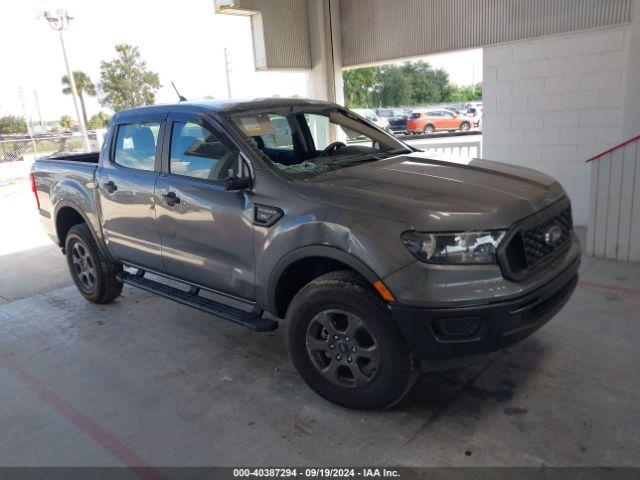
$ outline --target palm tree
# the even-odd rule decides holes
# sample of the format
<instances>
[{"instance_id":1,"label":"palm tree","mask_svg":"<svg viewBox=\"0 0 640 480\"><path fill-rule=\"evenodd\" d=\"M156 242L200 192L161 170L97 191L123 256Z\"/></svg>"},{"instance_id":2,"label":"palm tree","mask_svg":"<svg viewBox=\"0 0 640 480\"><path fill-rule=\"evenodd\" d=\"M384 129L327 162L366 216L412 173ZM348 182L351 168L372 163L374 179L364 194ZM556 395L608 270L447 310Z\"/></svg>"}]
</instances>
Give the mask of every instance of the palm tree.
<instances>
[{"instance_id":1,"label":"palm tree","mask_svg":"<svg viewBox=\"0 0 640 480\"><path fill-rule=\"evenodd\" d=\"M73 75L78 95L80 101L83 118L86 126L88 123L83 94L86 94L90 96L96 96L96 90L95 86L88 76L83 71L74 71ZM62 77L62 83L65 87L62 89L63 94L71 94L72 92L68 76L66 75Z\"/></svg>"}]
</instances>

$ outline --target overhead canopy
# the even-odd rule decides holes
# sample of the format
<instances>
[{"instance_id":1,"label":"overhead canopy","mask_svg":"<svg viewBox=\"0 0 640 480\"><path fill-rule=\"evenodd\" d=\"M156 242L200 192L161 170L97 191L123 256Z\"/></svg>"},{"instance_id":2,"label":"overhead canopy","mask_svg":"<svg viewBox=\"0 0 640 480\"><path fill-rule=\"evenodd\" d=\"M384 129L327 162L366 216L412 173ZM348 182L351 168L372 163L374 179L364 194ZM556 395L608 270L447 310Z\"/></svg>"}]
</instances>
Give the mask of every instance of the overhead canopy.
<instances>
[{"instance_id":1,"label":"overhead canopy","mask_svg":"<svg viewBox=\"0 0 640 480\"><path fill-rule=\"evenodd\" d=\"M474 48L568 32L626 23L631 21L633 0L350 0L215 0L216 13L250 15L252 20L257 69L295 69L308 70L313 68L310 26L316 2L326 2L332 21L326 26L340 36L341 67L354 67L455 50Z\"/></svg>"}]
</instances>

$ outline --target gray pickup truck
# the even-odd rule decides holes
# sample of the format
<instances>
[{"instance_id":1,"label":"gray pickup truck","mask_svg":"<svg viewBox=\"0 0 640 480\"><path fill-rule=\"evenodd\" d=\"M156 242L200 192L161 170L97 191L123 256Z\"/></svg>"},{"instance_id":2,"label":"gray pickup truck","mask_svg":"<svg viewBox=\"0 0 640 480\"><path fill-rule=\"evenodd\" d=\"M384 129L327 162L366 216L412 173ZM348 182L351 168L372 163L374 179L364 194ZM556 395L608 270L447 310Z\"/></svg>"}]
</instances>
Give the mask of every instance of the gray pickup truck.
<instances>
[{"instance_id":1,"label":"gray pickup truck","mask_svg":"<svg viewBox=\"0 0 640 480\"><path fill-rule=\"evenodd\" d=\"M66 255L71 275L81 294L94 303L107 303L119 296L124 282L259 331L273 330L285 318L287 346L293 363L309 386L328 400L351 408L375 409L391 407L404 396L421 370L451 367L518 342L547 322L568 300L577 282L581 248L572 227L571 204L558 182L533 170L489 161L442 159L412 148L349 110L330 103L304 100L266 99L249 101L193 102L136 108L115 114L100 153L52 157L36 161L31 178L43 226Z\"/></svg>"}]
</instances>

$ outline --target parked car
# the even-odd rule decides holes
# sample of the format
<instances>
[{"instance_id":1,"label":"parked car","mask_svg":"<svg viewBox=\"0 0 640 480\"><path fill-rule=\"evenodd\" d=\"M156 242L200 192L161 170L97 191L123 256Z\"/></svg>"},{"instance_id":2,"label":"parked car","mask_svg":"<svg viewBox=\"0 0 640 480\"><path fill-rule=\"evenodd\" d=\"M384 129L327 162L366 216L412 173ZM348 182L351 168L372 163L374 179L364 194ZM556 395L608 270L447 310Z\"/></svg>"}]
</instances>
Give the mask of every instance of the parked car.
<instances>
[{"instance_id":1,"label":"parked car","mask_svg":"<svg viewBox=\"0 0 640 480\"><path fill-rule=\"evenodd\" d=\"M469 106L465 115L473 119L473 127L481 128L481 122L483 114L482 109L482 105L478 106Z\"/></svg>"},{"instance_id":2,"label":"parked car","mask_svg":"<svg viewBox=\"0 0 640 480\"><path fill-rule=\"evenodd\" d=\"M390 127L388 119L383 117L379 117L375 111L370 109L353 109L353 111L384 130L389 131Z\"/></svg>"},{"instance_id":3,"label":"parked car","mask_svg":"<svg viewBox=\"0 0 640 480\"><path fill-rule=\"evenodd\" d=\"M457 115L445 109L435 109L431 110L414 111L407 121L407 129L409 133L418 133L431 134L439 130L456 131L454 130L468 131L474 123L472 118L461 115Z\"/></svg>"},{"instance_id":4,"label":"parked car","mask_svg":"<svg viewBox=\"0 0 640 480\"><path fill-rule=\"evenodd\" d=\"M380 108L376 110L376 112L380 118L386 118L389 123L389 128L391 132L396 133L405 133L407 129L407 121L409 113L403 109L397 108Z\"/></svg>"},{"instance_id":5,"label":"parked car","mask_svg":"<svg viewBox=\"0 0 640 480\"><path fill-rule=\"evenodd\" d=\"M465 111L466 113L466 109L464 110L460 110L459 108L455 107L446 106L441 108L444 110L446 110L455 114L456 115L460 115L464 114Z\"/></svg>"},{"instance_id":6,"label":"parked car","mask_svg":"<svg viewBox=\"0 0 640 480\"><path fill-rule=\"evenodd\" d=\"M265 99L253 101L207 101L135 108L114 114L101 152L37 159L30 177L42 225L66 256L69 271L80 293L91 302L105 304L119 297L125 283L212 314L255 331L271 331L285 318L287 348L294 365L311 388L334 403L354 408L375 409L391 407L407 393L421 368L451 368L522 340L553 317L570 297L578 278L580 247L572 228L571 205L562 187L552 178L527 168L479 160L456 163L419 151L337 105L311 100ZM367 144L346 145L347 137L368 139ZM200 291L216 292L215 301Z\"/></svg>"}]
</instances>

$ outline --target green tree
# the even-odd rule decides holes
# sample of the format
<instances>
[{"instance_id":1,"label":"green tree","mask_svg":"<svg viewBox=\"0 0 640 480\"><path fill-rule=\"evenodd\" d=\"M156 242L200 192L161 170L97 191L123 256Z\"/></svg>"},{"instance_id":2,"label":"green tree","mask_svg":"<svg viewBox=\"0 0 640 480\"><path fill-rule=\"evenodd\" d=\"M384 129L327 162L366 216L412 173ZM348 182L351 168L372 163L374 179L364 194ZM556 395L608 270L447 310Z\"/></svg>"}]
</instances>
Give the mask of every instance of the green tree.
<instances>
[{"instance_id":1,"label":"green tree","mask_svg":"<svg viewBox=\"0 0 640 480\"><path fill-rule=\"evenodd\" d=\"M102 111L96 114L91 117L89 121L88 126L93 129L105 128L112 117L106 113Z\"/></svg>"},{"instance_id":2,"label":"green tree","mask_svg":"<svg viewBox=\"0 0 640 480\"><path fill-rule=\"evenodd\" d=\"M418 61L404 64L402 68L403 71L410 81L412 85L412 104L427 104L438 103L446 100L446 87L448 83L448 73L441 69L433 69L428 62Z\"/></svg>"},{"instance_id":3,"label":"green tree","mask_svg":"<svg viewBox=\"0 0 640 480\"><path fill-rule=\"evenodd\" d=\"M412 104L413 96L413 84L412 79L405 74L400 66L394 65L386 65L378 68L377 76L377 86L375 96L377 100L375 105L386 106L399 106Z\"/></svg>"},{"instance_id":4,"label":"green tree","mask_svg":"<svg viewBox=\"0 0 640 480\"><path fill-rule=\"evenodd\" d=\"M125 44L115 45L117 55L113 60L101 62L100 87L102 94L100 101L103 106L109 107L115 111L145 105L153 104L155 100L155 95L160 86L159 77L157 73L148 70L146 64L141 58L139 48Z\"/></svg>"},{"instance_id":5,"label":"green tree","mask_svg":"<svg viewBox=\"0 0 640 480\"><path fill-rule=\"evenodd\" d=\"M428 62L417 61L382 66L348 70L343 73L345 102L348 107L361 107L368 108L386 106L393 106L424 105L446 102L461 102L482 99L481 85L462 87L449 83L448 73L441 69L434 69Z\"/></svg>"},{"instance_id":6,"label":"green tree","mask_svg":"<svg viewBox=\"0 0 640 480\"><path fill-rule=\"evenodd\" d=\"M27 125L23 117L20 117L12 115L7 115L0 118L0 135L14 134L27 133L28 131Z\"/></svg>"},{"instance_id":7,"label":"green tree","mask_svg":"<svg viewBox=\"0 0 640 480\"><path fill-rule=\"evenodd\" d=\"M62 128L68 129L72 128L75 124L74 120L68 115L64 115L60 118L59 122Z\"/></svg>"},{"instance_id":8,"label":"green tree","mask_svg":"<svg viewBox=\"0 0 640 480\"><path fill-rule=\"evenodd\" d=\"M73 77L75 82L84 121L86 126L88 124L85 104L84 99L84 94L91 96L96 96L96 90L95 86L87 74L81 71L73 71ZM68 75L64 75L62 78L62 83L64 87L62 91L65 94L70 95L72 92Z\"/></svg>"},{"instance_id":9,"label":"green tree","mask_svg":"<svg viewBox=\"0 0 640 480\"><path fill-rule=\"evenodd\" d=\"M448 101L459 103L470 101L478 101L482 99L482 84L478 84L466 86L460 86L453 84L449 84L449 92Z\"/></svg>"},{"instance_id":10,"label":"green tree","mask_svg":"<svg viewBox=\"0 0 640 480\"><path fill-rule=\"evenodd\" d=\"M377 67L367 67L351 70L347 70L343 72L344 91L346 106L352 108L367 108L376 107L374 95L377 80L376 76L377 72Z\"/></svg>"}]
</instances>

